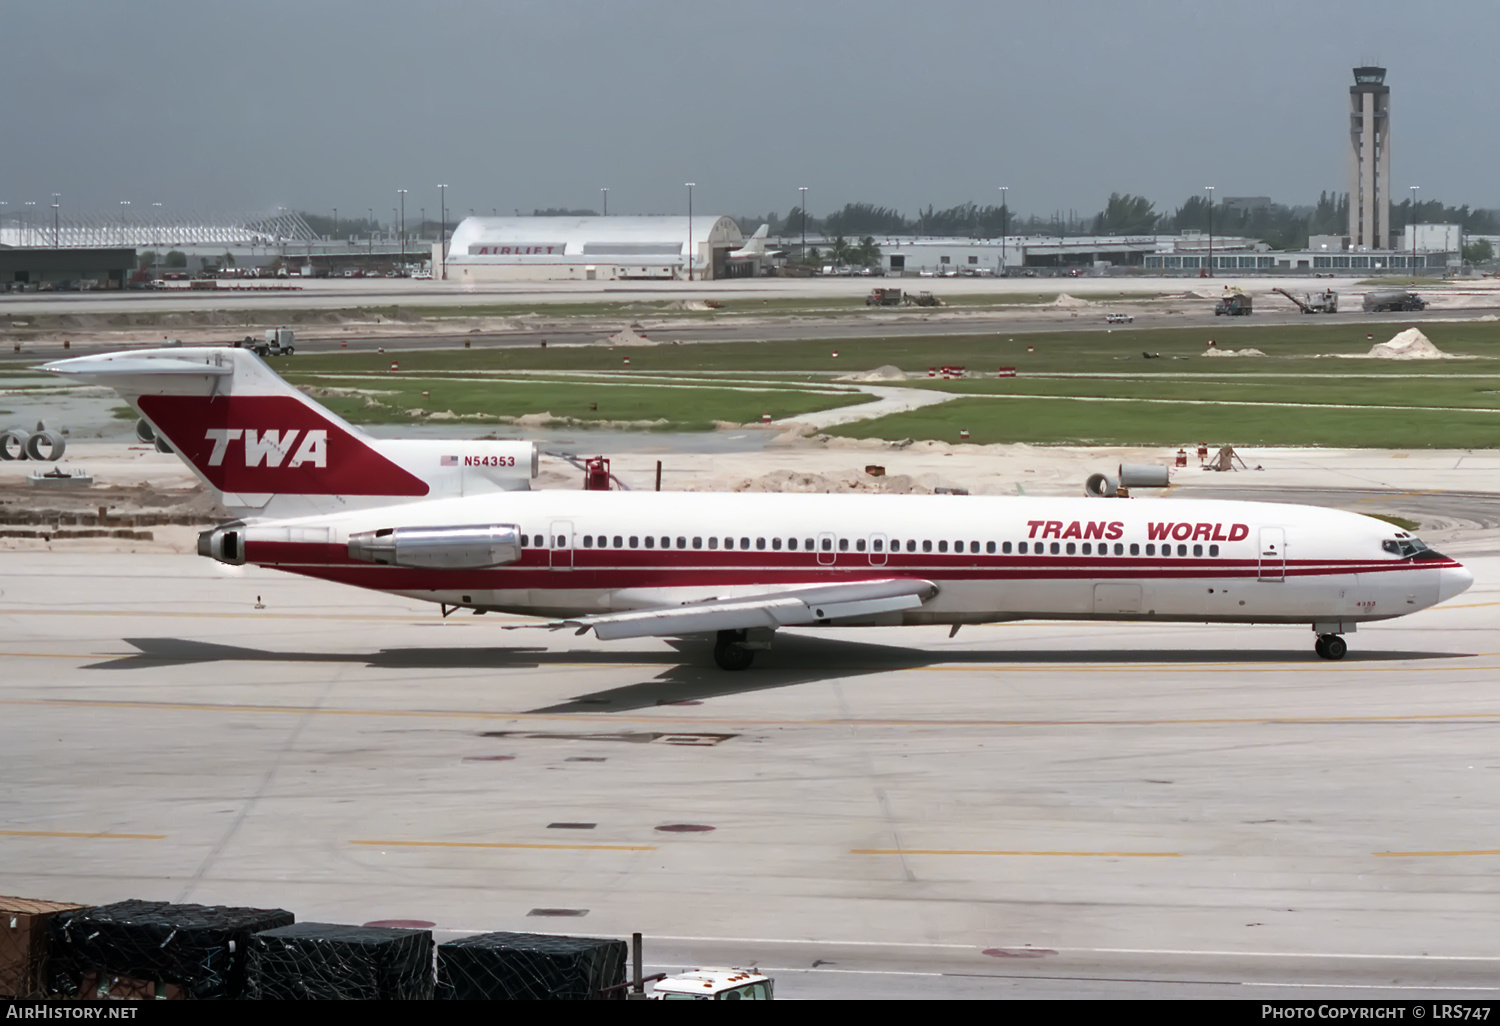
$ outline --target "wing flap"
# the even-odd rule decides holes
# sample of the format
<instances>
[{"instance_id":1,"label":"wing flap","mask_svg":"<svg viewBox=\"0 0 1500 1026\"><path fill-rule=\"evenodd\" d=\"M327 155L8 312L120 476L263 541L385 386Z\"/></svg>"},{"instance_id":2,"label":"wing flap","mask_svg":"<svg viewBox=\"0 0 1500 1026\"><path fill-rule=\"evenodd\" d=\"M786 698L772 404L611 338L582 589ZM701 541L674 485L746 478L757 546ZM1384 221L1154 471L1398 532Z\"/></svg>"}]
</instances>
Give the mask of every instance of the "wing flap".
<instances>
[{"instance_id":1,"label":"wing flap","mask_svg":"<svg viewBox=\"0 0 1500 1026\"><path fill-rule=\"evenodd\" d=\"M733 630L777 627L849 619L918 607L937 593L936 585L926 580L890 579L767 592L760 595L715 599L686 605L636 610L574 618L542 625L554 628L575 627L581 634L591 629L600 640L677 635Z\"/></svg>"}]
</instances>

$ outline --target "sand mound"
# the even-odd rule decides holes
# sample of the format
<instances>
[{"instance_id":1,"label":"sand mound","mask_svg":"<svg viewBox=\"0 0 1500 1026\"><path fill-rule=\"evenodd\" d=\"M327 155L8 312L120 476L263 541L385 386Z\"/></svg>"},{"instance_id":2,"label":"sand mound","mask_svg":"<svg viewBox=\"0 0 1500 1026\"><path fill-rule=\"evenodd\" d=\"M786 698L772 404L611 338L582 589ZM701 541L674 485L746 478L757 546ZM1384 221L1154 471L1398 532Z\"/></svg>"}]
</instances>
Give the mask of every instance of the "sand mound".
<instances>
[{"instance_id":1,"label":"sand mound","mask_svg":"<svg viewBox=\"0 0 1500 1026\"><path fill-rule=\"evenodd\" d=\"M627 327L609 336L601 341L601 345L637 347L658 345L656 341L651 340L631 327Z\"/></svg>"},{"instance_id":2,"label":"sand mound","mask_svg":"<svg viewBox=\"0 0 1500 1026\"><path fill-rule=\"evenodd\" d=\"M1267 355L1262 351L1254 348L1246 348L1240 350L1209 348L1201 355L1209 357L1263 357Z\"/></svg>"},{"instance_id":3,"label":"sand mound","mask_svg":"<svg viewBox=\"0 0 1500 1026\"><path fill-rule=\"evenodd\" d=\"M902 381L907 380L907 375L899 368L893 365L883 365L869 372L839 376L836 380L841 381L869 383L873 382Z\"/></svg>"},{"instance_id":4,"label":"sand mound","mask_svg":"<svg viewBox=\"0 0 1500 1026\"><path fill-rule=\"evenodd\" d=\"M1055 307L1064 308L1079 308L1090 307L1094 305L1092 302L1074 297L1066 293L1060 293L1050 305Z\"/></svg>"},{"instance_id":5,"label":"sand mound","mask_svg":"<svg viewBox=\"0 0 1500 1026\"><path fill-rule=\"evenodd\" d=\"M1399 333L1387 342L1374 345L1367 355L1371 358L1405 360L1447 359L1451 356L1437 348L1419 329L1409 328Z\"/></svg>"},{"instance_id":6,"label":"sand mound","mask_svg":"<svg viewBox=\"0 0 1500 1026\"><path fill-rule=\"evenodd\" d=\"M924 475L919 479L899 474L877 477L873 477L856 470L839 473L815 473L777 470L756 478L744 479L730 485L728 490L736 492L809 493L847 493L852 492L886 494L931 494L935 486L927 480L934 475Z\"/></svg>"}]
</instances>

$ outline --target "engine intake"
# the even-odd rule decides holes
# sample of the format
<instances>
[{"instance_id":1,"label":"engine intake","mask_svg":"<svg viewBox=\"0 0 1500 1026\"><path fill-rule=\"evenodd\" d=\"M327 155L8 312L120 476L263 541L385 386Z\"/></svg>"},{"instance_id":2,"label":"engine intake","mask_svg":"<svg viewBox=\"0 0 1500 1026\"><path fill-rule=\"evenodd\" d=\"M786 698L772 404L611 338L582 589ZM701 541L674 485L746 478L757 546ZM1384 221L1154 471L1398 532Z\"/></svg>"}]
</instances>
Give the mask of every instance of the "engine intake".
<instances>
[{"instance_id":1,"label":"engine intake","mask_svg":"<svg viewBox=\"0 0 1500 1026\"><path fill-rule=\"evenodd\" d=\"M463 526L389 528L351 535L348 545L350 559L393 566L430 569L475 569L505 565L520 560L522 550L519 527L515 525L475 525Z\"/></svg>"}]
</instances>

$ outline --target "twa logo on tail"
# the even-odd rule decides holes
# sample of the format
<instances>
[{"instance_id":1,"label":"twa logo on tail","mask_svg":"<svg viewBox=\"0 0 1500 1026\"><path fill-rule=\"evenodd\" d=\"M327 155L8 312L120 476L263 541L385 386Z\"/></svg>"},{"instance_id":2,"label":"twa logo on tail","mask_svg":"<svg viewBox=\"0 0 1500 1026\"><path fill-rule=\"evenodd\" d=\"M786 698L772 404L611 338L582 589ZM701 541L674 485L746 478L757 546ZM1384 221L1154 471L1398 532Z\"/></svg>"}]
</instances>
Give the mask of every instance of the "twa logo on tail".
<instances>
[{"instance_id":1,"label":"twa logo on tail","mask_svg":"<svg viewBox=\"0 0 1500 1026\"><path fill-rule=\"evenodd\" d=\"M141 395L137 405L169 442L212 486L224 492L239 494L420 497L430 494L428 483L389 459L379 448L381 443L330 418L320 407L298 395Z\"/></svg>"},{"instance_id":2,"label":"twa logo on tail","mask_svg":"<svg viewBox=\"0 0 1500 1026\"><path fill-rule=\"evenodd\" d=\"M257 467L264 461L267 467L279 467L292 450L299 434L299 429L271 429L258 432L254 429L223 428L206 430L204 438L214 444L208 460L208 467L223 466L231 442L243 440L244 466ZM327 468L327 429L308 429L302 436L302 443L287 463L288 468L296 468L308 462L318 468Z\"/></svg>"}]
</instances>

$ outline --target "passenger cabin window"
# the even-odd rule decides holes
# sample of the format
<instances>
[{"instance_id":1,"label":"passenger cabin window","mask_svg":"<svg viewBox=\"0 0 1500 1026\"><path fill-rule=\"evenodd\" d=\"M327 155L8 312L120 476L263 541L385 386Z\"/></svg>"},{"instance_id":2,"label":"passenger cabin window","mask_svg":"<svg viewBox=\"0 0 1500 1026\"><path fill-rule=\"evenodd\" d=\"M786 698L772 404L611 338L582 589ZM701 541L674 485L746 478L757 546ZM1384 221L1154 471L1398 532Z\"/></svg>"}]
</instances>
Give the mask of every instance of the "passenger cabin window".
<instances>
[{"instance_id":1,"label":"passenger cabin window","mask_svg":"<svg viewBox=\"0 0 1500 1026\"><path fill-rule=\"evenodd\" d=\"M1018 544L1018 550L1019 554L1028 554L1028 543L1023 541ZM1009 543L1007 543L1007 552L1008 548Z\"/></svg>"},{"instance_id":2,"label":"passenger cabin window","mask_svg":"<svg viewBox=\"0 0 1500 1026\"><path fill-rule=\"evenodd\" d=\"M717 537L710 537L708 540L708 548L711 550L717 550L719 541ZM732 547L732 543L729 547Z\"/></svg>"},{"instance_id":3,"label":"passenger cabin window","mask_svg":"<svg viewBox=\"0 0 1500 1026\"><path fill-rule=\"evenodd\" d=\"M863 538L856 541L856 551L861 552L866 552L866 542Z\"/></svg>"},{"instance_id":4,"label":"passenger cabin window","mask_svg":"<svg viewBox=\"0 0 1500 1026\"><path fill-rule=\"evenodd\" d=\"M1082 555L1091 555L1091 543L1086 542L1082 544Z\"/></svg>"},{"instance_id":5,"label":"passenger cabin window","mask_svg":"<svg viewBox=\"0 0 1500 1026\"><path fill-rule=\"evenodd\" d=\"M654 548L655 538L652 536L645 536L645 548L650 549Z\"/></svg>"},{"instance_id":6,"label":"passenger cabin window","mask_svg":"<svg viewBox=\"0 0 1500 1026\"><path fill-rule=\"evenodd\" d=\"M848 539L840 538L838 544L839 551L846 552L849 550L849 544ZM825 541L825 549L828 547Z\"/></svg>"},{"instance_id":7,"label":"passenger cabin window","mask_svg":"<svg viewBox=\"0 0 1500 1026\"><path fill-rule=\"evenodd\" d=\"M1069 541L1066 545L1066 554L1071 555L1075 554L1076 550L1075 543Z\"/></svg>"},{"instance_id":8,"label":"passenger cabin window","mask_svg":"<svg viewBox=\"0 0 1500 1026\"><path fill-rule=\"evenodd\" d=\"M1219 546L1215 544L1209 547L1209 555L1212 557L1219 557Z\"/></svg>"},{"instance_id":9,"label":"passenger cabin window","mask_svg":"<svg viewBox=\"0 0 1500 1026\"><path fill-rule=\"evenodd\" d=\"M584 535L582 539L583 548L592 548L592 536L588 535Z\"/></svg>"},{"instance_id":10,"label":"passenger cabin window","mask_svg":"<svg viewBox=\"0 0 1500 1026\"><path fill-rule=\"evenodd\" d=\"M563 548L567 547L566 542L566 536L558 535L555 544L557 548Z\"/></svg>"},{"instance_id":11,"label":"passenger cabin window","mask_svg":"<svg viewBox=\"0 0 1500 1026\"><path fill-rule=\"evenodd\" d=\"M692 547L695 549L701 549L703 546L701 537L694 537L692 540Z\"/></svg>"},{"instance_id":12,"label":"passenger cabin window","mask_svg":"<svg viewBox=\"0 0 1500 1026\"><path fill-rule=\"evenodd\" d=\"M945 554L948 550L948 543L945 539L938 542L938 551Z\"/></svg>"},{"instance_id":13,"label":"passenger cabin window","mask_svg":"<svg viewBox=\"0 0 1500 1026\"><path fill-rule=\"evenodd\" d=\"M1007 541L1002 544L1001 549L1003 554L1011 554L1012 550L1012 542Z\"/></svg>"},{"instance_id":14,"label":"passenger cabin window","mask_svg":"<svg viewBox=\"0 0 1500 1026\"><path fill-rule=\"evenodd\" d=\"M906 540L906 552L915 552L917 548L917 544L916 540ZM930 547L929 549L924 549L924 551L930 551ZM926 544L930 546L930 542Z\"/></svg>"},{"instance_id":15,"label":"passenger cabin window","mask_svg":"<svg viewBox=\"0 0 1500 1026\"><path fill-rule=\"evenodd\" d=\"M751 540L747 537L742 537L740 540L740 549L745 550L749 550L751 547ZM759 547L763 547L763 543L762 545Z\"/></svg>"},{"instance_id":16,"label":"passenger cabin window","mask_svg":"<svg viewBox=\"0 0 1500 1026\"><path fill-rule=\"evenodd\" d=\"M925 553L930 553L933 549L931 540L922 540L922 551Z\"/></svg>"},{"instance_id":17,"label":"passenger cabin window","mask_svg":"<svg viewBox=\"0 0 1500 1026\"><path fill-rule=\"evenodd\" d=\"M1050 545L1050 552L1053 556L1059 554L1060 550L1060 546L1058 542L1052 542Z\"/></svg>"},{"instance_id":18,"label":"passenger cabin window","mask_svg":"<svg viewBox=\"0 0 1500 1026\"><path fill-rule=\"evenodd\" d=\"M1152 543L1148 543L1145 547L1145 554L1148 556L1155 556L1155 545ZM1132 546L1133 550L1134 546Z\"/></svg>"},{"instance_id":19,"label":"passenger cabin window","mask_svg":"<svg viewBox=\"0 0 1500 1026\"><path fill-rule=\"evenodd\" d=\"M759 550L764 550L766 547L766 538L756 538L756 548Z\"/></svg>"},{"instance_id":20,"label":"passenger cabin window","mask_svg":"<svg viewBox=\"0 0 1500 1026\"><path fill-rule=\"evenodd\" d=\"M1200 558L1203 554L1203 547L1200 543L1193 546L1193 555Z\"/></svg>"},{"instance_id":21,"label":"passenger cabin window","mask_svg":"<svg viewBox=\"0 0 1500 1026\"><path fill-rule=\"evenodd\" d=\"M772 549L778 551L782 549L782 539L778 537L772 539Z\"/></svg>"},{"instance_id":22,"label":"passenger cabin window","mask_svg":"<svg viewBox=\"0 0 1500 1026\"><path fill-rule=\"evenodd\" d=\"M629 536L629 547L633 549L638 548L638 536ZM618 537L616 542L618 545Z\"/></svg>"},{"instance_id":23,"label":"passenger cabin window","mask_svg":"<svg viewBox=\"0 0 1500 1026\"><path fill-rule=\"evenodd\" d=\"M873 551L878 552L883 551L883 545L884 543L882 539L876 539L872 541Z\"/></svg>"},{"instance_id":24,"label":"passenger cabin window","mask_svg":"<svg viewBox=\"0 0 1500 1026\"><path fill-rule=\"evenodd\" d=\"M1178 557L1185 557L1187 554L1187 545L1183 544L1179 544L1177 550Z\"/></svg>"},{"instance_id":25,"label":"passenger cabin window","mask_svg":"<svg viewBox=\"0 0 1500 1026\"><path fill-rule=\"evenodd\" d=\"M986 550L987 554L995 554L997 550L995 542L991 541L986 544Z\"/></svg>"}]
</instances>

